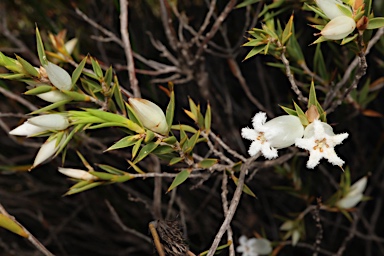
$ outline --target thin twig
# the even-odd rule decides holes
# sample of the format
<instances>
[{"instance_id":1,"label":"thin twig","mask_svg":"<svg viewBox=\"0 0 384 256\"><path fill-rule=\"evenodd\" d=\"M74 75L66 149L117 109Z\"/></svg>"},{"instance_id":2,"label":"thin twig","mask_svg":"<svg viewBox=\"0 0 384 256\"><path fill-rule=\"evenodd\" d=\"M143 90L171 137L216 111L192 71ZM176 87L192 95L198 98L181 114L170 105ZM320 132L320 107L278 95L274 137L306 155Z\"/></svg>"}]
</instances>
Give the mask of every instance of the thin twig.
<instances>
[{"instance_id":1,"label":"thin twig","mask_svg":"<svg viewBox=\"0 0 384 256\"><path fill-rule=\"evenodd\" d=\"M241 197L244 184L245 176L251 163L256 160L259 156L259 154L256 155L251 157L247 159L247 161L241 166L240 175L238 181L237 187L228 210L227 215L224 220L217 234L216 235L214 240L207 254L207 256L213 256L220 242L222 237L228 228L232 220L235 213Z\"/></svg>"},{"instance_id":2,"label":"thin twig","mask_svg":"<svg viewBox=\"0 0 384 256\"><path fill-rule=\"evenodd\" d=\"M53 254L40 242L21 224L11 215L7 212L1 203L0 204L0 213L14 221L18 226L20 226L27 235L27 237L26 237L40 252L47 256L54 256L54 254Z\"/></svg>"},{"instance_id":3,"label":"thin twig","mask_svg":"<svg viewBox=\"0 0 384 256\"><path fill-rule=\"evenodd\" d=\"M211 131L209 132L209 136L213 138L216 142L218 142L220 146L221 146L229 153L235 157L239 159L244 162L248 159L247 158L230 148L226 143Z\"/></svg>"},{"instance_id":4,"label":"thin twig","mask_svg":"<svg viewBox=\"0 0 384 256\"><path fill-rule=\"evenodd\" d=\"M224 170L222 180L222 188L221 186L222 191L221 193L222 205L225 218L228 214L228 202L227 198L228 190L227 186L228 184L228 176L226 172ZM231 256L235 256L235 253L233 241L233 234L231 226L229 224L227 231L227 242L232 241L230 248L229 255Z\"/></svg>"},{"instance_id":5,"label":"thin twig","mask_svg":"<svg viewBox=\"0 0 384 256\"><path fill-rule=\"evenodd\" d=\"M131 45L129 37L128 26L128 1L126 0L120 0L120 28L123 44L124 51L126 56L127 66L129 77L131 89L132 89L134 96L139 98L141 97L141 93L138 85L138 81L136 77L134 64Z\"/></svg>"}]
</instances>

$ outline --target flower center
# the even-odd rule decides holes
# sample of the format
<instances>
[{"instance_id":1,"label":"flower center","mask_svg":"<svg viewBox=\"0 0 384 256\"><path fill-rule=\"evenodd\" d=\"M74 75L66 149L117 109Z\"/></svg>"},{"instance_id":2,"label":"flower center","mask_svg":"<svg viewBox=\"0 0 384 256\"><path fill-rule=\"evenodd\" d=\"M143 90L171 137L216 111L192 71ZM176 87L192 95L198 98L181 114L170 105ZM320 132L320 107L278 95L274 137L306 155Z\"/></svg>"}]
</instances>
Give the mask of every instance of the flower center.
<instances>
[{"instance_id":1,"label":"flower center","mask_svg":"<svg viewBox=\"0 0 384 256\"><path fill-rule=\"evenodd\" d=\"M324 148L329 148L329 146L326 142L326 139L324 138L321 140L315 140L316 146L313 147L314 150L319 150L322 154L324 150L323 148L326 147Z\"/></svg>"},{"instance_id":2,"label":"flower center","mask_svg":"<svg viewBox=\"0 0 384 256\"><path fill-rule=\"evenodd\" d=\"M259 132L258 137L257 135L256 140L258 140L262 143L260 144L264 144L265 140L266 142L267 140L264 135L264 132Z\"/></svg>"}]
</instances>

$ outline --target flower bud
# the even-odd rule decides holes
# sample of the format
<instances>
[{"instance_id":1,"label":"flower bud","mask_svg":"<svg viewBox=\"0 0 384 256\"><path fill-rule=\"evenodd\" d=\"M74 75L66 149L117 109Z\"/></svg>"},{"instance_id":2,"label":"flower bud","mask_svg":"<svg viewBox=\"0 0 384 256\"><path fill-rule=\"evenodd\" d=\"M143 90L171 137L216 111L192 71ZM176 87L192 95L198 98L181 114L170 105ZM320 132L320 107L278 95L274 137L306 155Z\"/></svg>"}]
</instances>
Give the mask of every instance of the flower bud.
<instances>
[{"instance_id":1,"label":"flower bud","mask_svg":"<svg viewBox=\"0 0 384 256\"><path fill-rule=\"evenodd\" d=\"M363 193L366 187L367 183L367 177L365 176L353 184L350 188L350 189L346 195L336 203L336 206L343 209L347 209L351 208L355 206L361 201L363 197Z\"/></svg>"},{"instance_id":2,"label":"flower bud","mask_svg":"<svg viewBox=\"0 0 384 256\"><path fill-rule=\"evenodd\" d=\"M323 37L329 40L337 40L342 39L346 37L352 32L353 32L356 27L356 23L355 23L354 19L351 18L346 16L338 16L330 21L323 29L320 33Z\"/></svg>"},{"instance_id":3,"label":"flower bud","mask_svg":"<svg viewBox=\"0 0 384 256\"><path fill-rule=\"evenodd\" d=\"M26 122L23 123L23 124L10 131L9 134L19 136L29 136L43 132L47 130L46 128L34 125L30 123Z\"/></svg>"},{"instance_id":4,"label":"flower bud","mask_svg":"<svg viewBox=\"0 0 384 256\"><path fill-rule=\"evenodd\" d=\"M72 38L72 39L66 42L64 46L68 54L71 55L73 51L74 50L76 45L78 41L78 39L76 38Z\"/></svg>"},{"instance_id":5,"label":"flower bud","mask_svg":"<svg viewBox=\"0 0 384 256\"><path fill-rule=\"evenodd\" d=\"M57 90L53 90L55 91L51 91L44 93L43 93L36 95L38 97L45 101L53 103L65 100L69 100L71 98L69 97L63 93Z\"/></svg>"},{"instance_id":6,"label":"flower bud","mask_svg":"<svg viewBox=\"0 0 384 256\"><path fill-rule=\"evenodd\" d=\"M152 102L144 99L138 98L129 98L129 103L134 111L137 117L146 128L151 130L164 135L168 133L169 127L168 127L164 113L161 108Z\"/></svg>"},{"instance_id":7,"label":"flower bud","mask_svg":"<svg viewBox=\"0 0 384 256\"><path fill-rule=\"evenodd\" d=\"M86 171L78 169L69 168L65 168L59 167L58 170L61 173L71 178L88 181L95 180L98 178Z\"/></svg>"},{"instance_id":8,"label":"flower bud","mask_svg":"<svg viewBox=\"0 0 384 256\"><path fill-rule=\"evenodd\" d=\"M44 115L33 117L29 119L28 120L29 123L33 125L45 128L47 130L62 130L66 129L69 125L69 121L68 120L64 115L60 114L47 114L49 115Z\"/></svg>"},{"instance_id":9,"label":"flower bud","mask_svg":"<svg viewBox=\"0 0 384 256\"><path fill-rule=\"evenodd\" d=\"M49 141L50 140L48 140L41 146L36 156L32 167L31 168L31 169L39 165L44 162L50 158L56 153L60 146L60 143L58 144L57 138L55 138ZM66 138L62 138L62 141L66 140L64 139Z\"/></svg>"},{"instance_id":10,"label":"flower bud","mask_svg":"<svg viewBox=\"0 0 384 256\"><path fill-rule=\"evenodd\" d=\"M48 64L44 66L45 69L49 79L54 86L60 90L70 90L72 86L72 82L71 77L68 73L67 71L55 64L50 62L48 62Z\"/></svg>"},{"instance_id":11,"label":"flower bud","mask_svg":"<svg viewBox=\"0 0 384 256\"><path fill-rule=\"evenodd\" d=\"M345 14L339 9L337 5L341 5L342 3L341 1L335 0L316 0L316 3L317 5L324 13L329 19L333 19L339 16L345 16Z\"/></svg>"}]
</instances>

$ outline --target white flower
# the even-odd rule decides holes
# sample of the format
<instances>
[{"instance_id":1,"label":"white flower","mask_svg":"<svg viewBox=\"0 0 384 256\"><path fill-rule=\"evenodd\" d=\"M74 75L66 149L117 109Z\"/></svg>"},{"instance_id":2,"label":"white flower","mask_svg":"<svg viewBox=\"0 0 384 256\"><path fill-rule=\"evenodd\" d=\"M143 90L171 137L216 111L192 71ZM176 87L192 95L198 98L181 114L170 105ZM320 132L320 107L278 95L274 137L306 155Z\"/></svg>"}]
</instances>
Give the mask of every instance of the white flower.
<instances>
[{"instance_id":1,"label":"white flower","mask_svg":"<svg viewBox=\"0 0 384 256\"><path fill-rule=\"evenodd\" d=\"M169 128L167 124L165 115L161 108L152 102L141 98L129 98L129 103L134 111L137 117L146 128L156 132L164 135L168 133Z\"/></svg>"},{"instance_id":2,"label":"white flower","mask_svg":"<svg viewBox=\"0 0 384 256\"><path fill-rule=\"evenodd\" d=\"M266 239L262 238L253 238L247 239L244 235L239 238L239 242L240 244L236 249L237 253L242 253L242 256L251 256L266 255L272 252L272 248L270 243L271 242Z\"/></svg>"},{"instance_id":3,"label":"white flower","mask_svg":"<svg viewBox=\"0 0 384 256\"><path fill-rule=\"evenodd\" d=\"M58 170L61 173L69 177L76 179L89 181L98 179L97 178L97 177L93 175L86 171L79 169L67 168L59 167Z\"/></svg>"},{"instance_id":4,"label":"white flower","mask_svg":"<svg viewBox=\"0 0 384 256\"><path fill-rule=\"evenodd\" d=\"M251 156L255 155L261 151L264 156L268 159L272 159L278 157L277 149L288 147L294 144L296 139L303 136L304 129L298 117L290 115L285 115L278 117L266 122L266 114L262 112L258 112L252 119L253 129L246 127L241 130L241 134L243 138L253 141L248 151Z\"/></svg>"},{"instance_id":5,"label":"white flower","mask_svg":"<svg viewBox=\"0 0 384 256\"><path fill-rule=\"evenodd\" d=\"M48 62L48 64L44 66L45 69L47 74L50 81L54 86L60 90L70 90L72 86L72 82L71 77L66 70L55 64L50 62Z\"/></svg>"},{"instance_id":6,"label":"white flower","mask_svg":"<svg viewBox=\"0 0 384 256\"><path fill-rule=\"evenodd\" d=\"M320 160L324 158L334 165L341 166L344 164L344 161L338 157L334 149L335 145L341 144L342 141L348 137L348 133L344 133L335 135L331 126L323 122L316 120L307 126L304 132L304 138L298 138L295 143L297 147L308 150L310 153L309 159L307 163L307 168L313 168L318 165Z\"/></svg>"},{"instance_id":7,"label":"white flower","mask_svg":"<svg viewBox=\"0 0 384 256\"><path fill-rule=\"evenodd\" d=\"M344 4L340 1L338 0L316 0L316 3L317 5L324 13L329 19L333 19L339 16L345 16L345 14L339 9L341 8L337 7Z\"/></svg>"},{"instance_id":8,"label":"white flower","mask_svg":"<svg viewBox=\"0 0 384 256\"><path fill-rule=\"evenodd\" d=\"M44 162L53 156L57 151L61 145L61 143L65 141L65 137L67 137L64 135L59 143L57 138L55 138L51 140L48 139L40 148L36 156L32 167L30 168L32 169Z\"/></svg>"},{"instance_id":9,"label":"white flower","mask_svg":"<svg viewBox=\"0 0 384 256\"><path fill-rule=\"evenodd\" d=\"M356 27L356 22L351 17L345 16L338 16L327 23L325 27L321 30L320 34L325 38L329 40L337 40L342 39L346 37L351 33L353 32Z\"/></svg>"},{"instance_id":10,"label":"white flower","mask_svg":"<svg viewBox=\"0 0 384 256\"><path fill-rule=\"evenodd\" d=\"M347 209L351 208L355 206L360 202L363 197L363 193L366 187L367 183L367 177L365 176L353 184L350 188L347 194L336 203L336 205L340 208Z\"/></svg>"},{"instance_id":11,"label":"white flower","mask_svg":"<svg viewBox=\"0 0 384 256\"><path fill-rule=\"evenodd\" d=\"M65 100L69 100L71 98L58 90L54 90L52 91L48 91L50 92L43 93L36 95L38 97L44 100L45 101L53 103Z\"/></svg>"},{"instance_id":12,"label":"white flower","mask_svg":"<svg viewBox=\"0 0 384 256\"><path fill-rule=\"evenodd\" d=\"M76 38L72 38L72 39L66 42L64 46L68 54L71 55L73 51L74 50L76 45L78 41L78 39Z\"/></svg>"},{"instance_id":13,"label":"white flower","mask_svg":"<svg viewBox=\"0 0 384 256\"><path fill-rule=\"evenodd\" d=\"M53 130L62 130L66 129L69 125L68 118L63 115L59 114L46 114L48 115L43 115L30 118L25 122L21 125L17 127L9 132L11 135L26 136L31 136L43 132Z\"/></svg>"}]
</instances>

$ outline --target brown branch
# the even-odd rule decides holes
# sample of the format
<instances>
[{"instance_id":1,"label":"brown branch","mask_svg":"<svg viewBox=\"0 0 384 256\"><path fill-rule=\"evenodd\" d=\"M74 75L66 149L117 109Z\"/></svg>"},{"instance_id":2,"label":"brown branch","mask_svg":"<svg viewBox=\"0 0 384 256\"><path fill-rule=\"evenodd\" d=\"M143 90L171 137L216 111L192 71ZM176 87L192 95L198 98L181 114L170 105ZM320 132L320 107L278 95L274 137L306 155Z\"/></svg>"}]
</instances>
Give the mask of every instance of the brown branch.
<instances>
[{"instance_id":1,"label":"brown branch","mask_svg":"<svg viewBox=\"0 0 384 256\"><path fill-rule=\"evenodd\" d=\"M141 97L141 93L138 85L138 81L136 77L134 64L131 45L129 37L128 26L128 1L126 0L120 0L120 28L124 51L126 56L127 66L129 77L131 89L132 89L134 96L139 98Z\"/></svg>"},{"instance_id":2,"label":"brown branch","mask_svg":"<svg viewBox=\"0 0 384 256\"><path fill-rule=\"evenodd\" d=\"M240 175L238 181L237 187L228 210L227 215L224 220L217 234L216 235L214 240L207 254L207 256L213 256L220 242L222 237L227 230L232 220L235 213L241 197L244 184L245 176L251 163L256 160L259 156L260 154L255 155L255 156L248 158L246 162L241 166Z\"/></svg>"}]
</instances>

